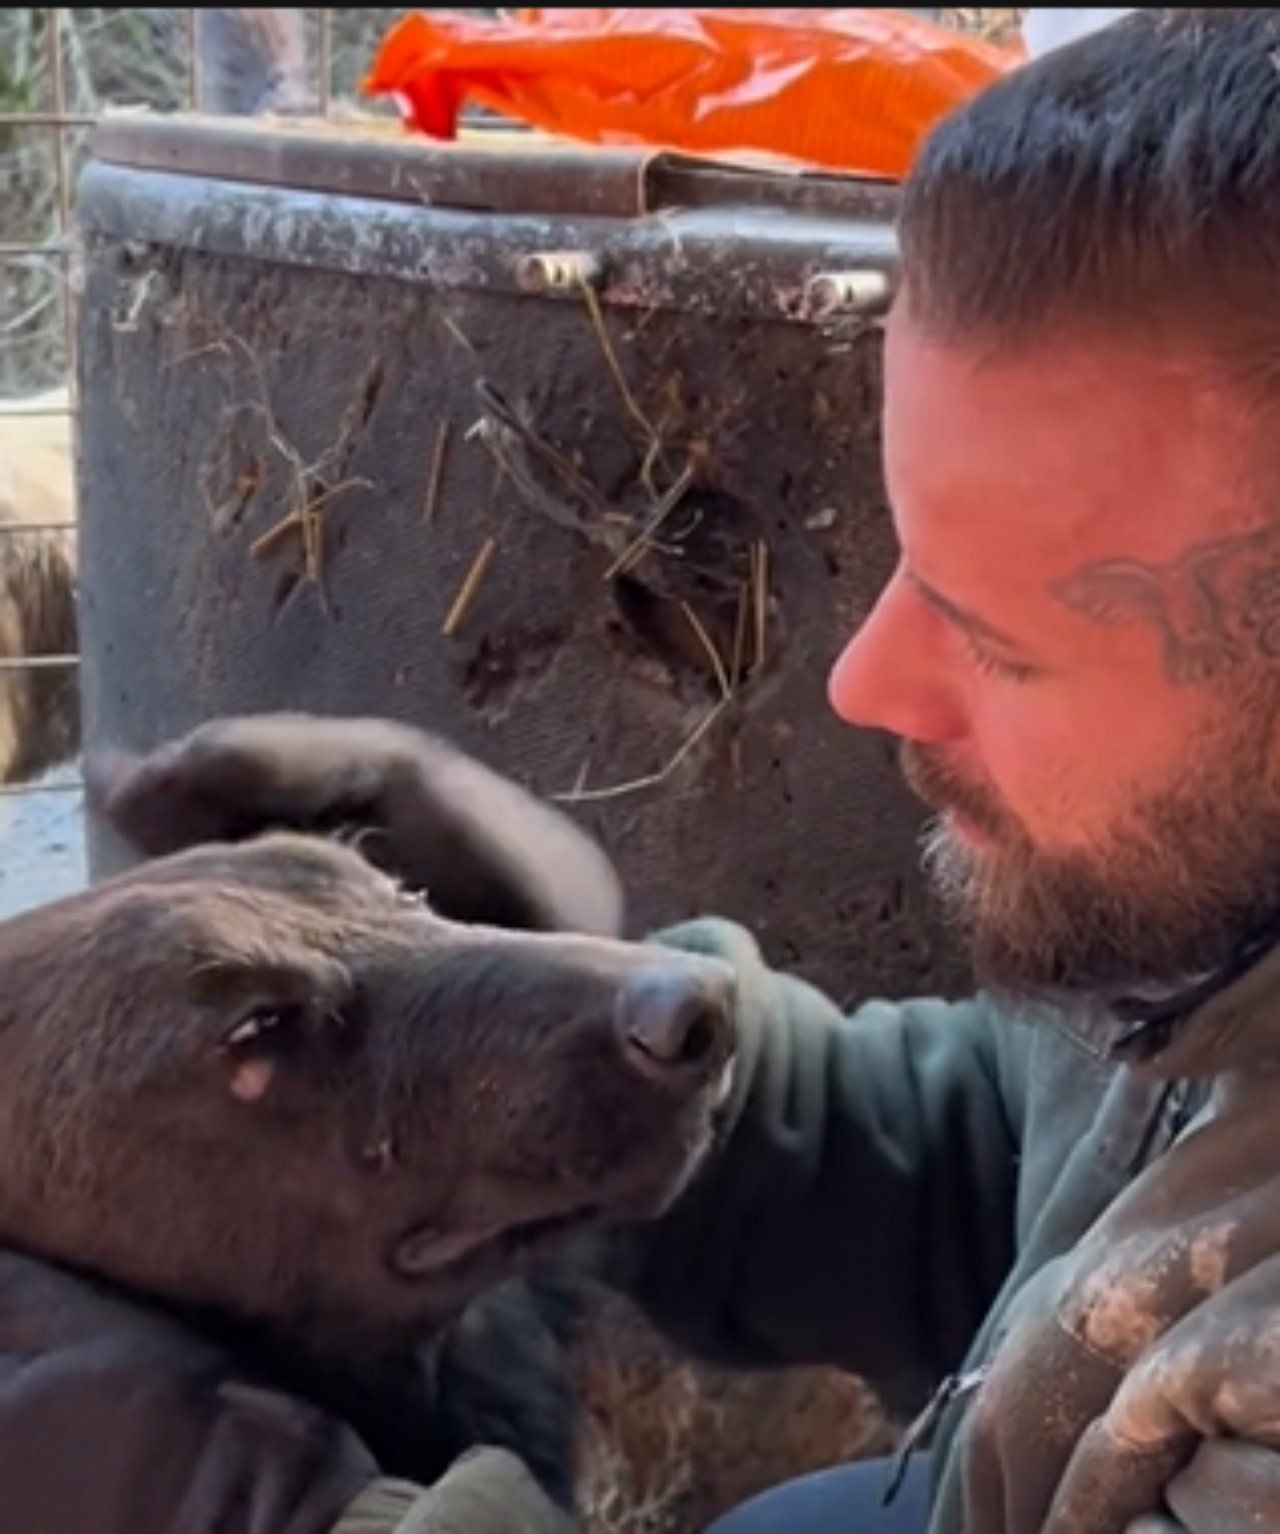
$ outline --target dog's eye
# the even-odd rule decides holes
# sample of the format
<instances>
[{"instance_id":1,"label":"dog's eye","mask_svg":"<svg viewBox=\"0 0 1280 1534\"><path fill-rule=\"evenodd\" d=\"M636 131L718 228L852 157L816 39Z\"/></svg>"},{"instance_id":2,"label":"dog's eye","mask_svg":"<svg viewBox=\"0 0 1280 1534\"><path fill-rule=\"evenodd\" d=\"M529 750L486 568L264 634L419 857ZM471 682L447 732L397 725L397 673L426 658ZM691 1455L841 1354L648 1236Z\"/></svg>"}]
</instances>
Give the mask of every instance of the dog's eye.
<instances>
[{"instance_id":1,"label":"dog's eye","mask_svg":"<svg viewBox=\"0 0 1280 1534\"><path fill-rule=\"evenodd\" d=\"M254 1011L238 1023L225 1038L225 1045L228 1049L237 1050L266 1045L278 1040L285 1030L300 1023L301 1008L290 1007L272 1007Z\"/></svg>"},{"instance_id":2,"label":"dog's eye","mask_svg":"<svg viewBox=\"0 0 1280 1534\"><path fill-rule=\"evenodd\" d=\"M303 1050L317 1014L305 1005L282 1004L257 1008L243 1016L224 1037L222 1051L231 1066L230 1089L233 1096L244 1103L256 1103L263 1099L273 1084L278 1067Z\"/></svg>"}]
</instances>

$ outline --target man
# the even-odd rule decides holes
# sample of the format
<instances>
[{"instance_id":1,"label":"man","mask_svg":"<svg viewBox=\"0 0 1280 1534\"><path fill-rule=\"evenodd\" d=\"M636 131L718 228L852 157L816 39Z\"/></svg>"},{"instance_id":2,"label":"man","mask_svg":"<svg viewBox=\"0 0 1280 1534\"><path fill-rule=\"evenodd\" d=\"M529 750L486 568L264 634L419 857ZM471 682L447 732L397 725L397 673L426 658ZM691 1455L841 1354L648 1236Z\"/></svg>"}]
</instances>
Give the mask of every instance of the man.
<instances>
[{"instance_id":1,"label":"man","mask_svg":"<svg viewBox=\"0 0 1280 1534\"><path fill-rule=\"evenodd\" d=\"M968 1002L869 1003L845 1023L808 987L765 972L747 935L711 920L664 934L664 941L726 953L739 970L744 1056L735 1129L711 1174L636 1252L627 1283L658 1321L705 1355L759 1365L824 1361L863 1373L906 1415L946 1381L914 1436L933 1440L931 1482L881 1511L884 1466L840 1470L768 1493L717 1523L716 1533L1104 1534L1182 1528L1201 1534L1280 1527L1280 1178L1280 1093L1268 1089L1280 1050L1280 337L1280 10L1146 10L1047 54L984 92L935 130L905 187L901 217L902 284L885 332L885 466L902 559L877 607L834 667L829 694L843 719L899 736L906 777L937 814L925 856L971 947L984 992Z\"/></svg>"}]
</instances>

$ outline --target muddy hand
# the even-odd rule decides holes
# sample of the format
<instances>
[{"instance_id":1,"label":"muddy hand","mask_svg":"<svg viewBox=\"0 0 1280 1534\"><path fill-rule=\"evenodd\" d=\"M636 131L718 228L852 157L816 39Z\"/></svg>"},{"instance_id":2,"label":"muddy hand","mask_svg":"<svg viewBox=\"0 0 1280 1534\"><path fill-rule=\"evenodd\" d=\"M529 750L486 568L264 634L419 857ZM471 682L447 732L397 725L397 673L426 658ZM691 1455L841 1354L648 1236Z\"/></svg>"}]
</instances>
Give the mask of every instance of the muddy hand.
<instances>
[{"instance_id":1,"label":"muddy hand","mask_svg":"<svg viewBox=\"0 0 1280 1534\"><path fill-rule=\"evenodd\" d=\"M1217 1291L1156 1341L1129 1372L1107 1411L1081 1438L1061 1482L1043 1534L1087 1527L1095 1534L1254 1534L1258 1530L1280 1529L1280 1257L1272 1257Z\"/></svg>"},{"instance_id":2,"label":"muddy hand","mask_svg":"<svg viewBox=\"0 0 1280 1534\"><path fill-rule=\"evenodd\" d=\"M1167 1511L1134 1521L1125 1534L1254 1534L1280 1528L1280 1452L1257 1445L1225 1439L1205 1440L1184 1471L1174 1477L1165 1493Z\"/></svg>"},{"instance_id":3,"label":"muddy hand","mask_svg":"<svg viewBox=\"0 0 1280 1534\"><path fill-rule=\"evenodd\" d=\"M437 737L393 721L290 714L266 714L217 719L143 757L106 750L88 754L85 769L88 810L144 858L162 856L207 840L241 841L275 828L350 837L369 860L427 895L436 910L453 919L521 929L572 931L612 936L621 931L623 903L619 880L605 853L561 813Z\"/></svg>"}]
</instances>

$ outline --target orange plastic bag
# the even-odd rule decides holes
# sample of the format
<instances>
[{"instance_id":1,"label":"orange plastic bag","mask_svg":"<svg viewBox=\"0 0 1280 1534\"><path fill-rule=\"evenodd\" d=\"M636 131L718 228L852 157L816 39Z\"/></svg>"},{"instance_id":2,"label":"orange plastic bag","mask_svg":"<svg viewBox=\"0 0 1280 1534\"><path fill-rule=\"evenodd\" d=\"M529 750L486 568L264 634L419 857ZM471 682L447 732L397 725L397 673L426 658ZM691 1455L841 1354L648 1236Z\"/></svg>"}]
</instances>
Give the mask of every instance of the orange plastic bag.
<instances>
[{"instance_id":1,"label":"orange plastic bag","mask_svg":"<svg viewBox=\"0 0 1280 1534\"><path fill-rule=\"evenodd\" d=\"M900 179L924 135L941 116L1023 59L1019 49L1003 49L909 15L876 9L687 10L551 8L522 10L513 19L483 20L445 13L411 13L389 32L363 85L367 93L394 95L410 128L440 139L454 138L462 106L472 99L511 119L583 142L663 148L701 155L763 153L813 168Z\"/></svg>"}]
</instances>

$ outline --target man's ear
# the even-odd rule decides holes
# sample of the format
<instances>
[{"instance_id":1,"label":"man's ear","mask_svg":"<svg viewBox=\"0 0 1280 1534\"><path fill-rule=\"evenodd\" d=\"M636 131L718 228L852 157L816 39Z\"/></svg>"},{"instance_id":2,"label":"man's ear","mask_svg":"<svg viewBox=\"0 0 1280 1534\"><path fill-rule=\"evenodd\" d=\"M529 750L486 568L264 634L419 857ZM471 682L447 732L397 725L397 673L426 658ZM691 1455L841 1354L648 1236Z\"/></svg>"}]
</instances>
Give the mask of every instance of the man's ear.
<instances>
[{"instance_id":1,"label":"man's ear","mask_svg":"<svg viewBox=\"0 0 1280 1534\"><path fill-rule=\"evenodd\" d=\"M434 909L455 920L513 928L621 936L624 917L622 882L604 850L564 814L439 737L390 720L279 714L218 719L146 756L102 749L85 755L87 811L143 857L161 856L204 841L240 841L274 829L344 837L370 861L426 895Z\"/></svg>"}]
</instances>

